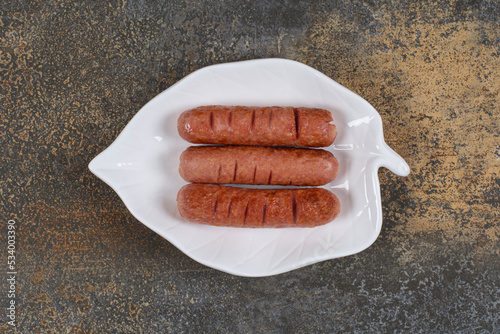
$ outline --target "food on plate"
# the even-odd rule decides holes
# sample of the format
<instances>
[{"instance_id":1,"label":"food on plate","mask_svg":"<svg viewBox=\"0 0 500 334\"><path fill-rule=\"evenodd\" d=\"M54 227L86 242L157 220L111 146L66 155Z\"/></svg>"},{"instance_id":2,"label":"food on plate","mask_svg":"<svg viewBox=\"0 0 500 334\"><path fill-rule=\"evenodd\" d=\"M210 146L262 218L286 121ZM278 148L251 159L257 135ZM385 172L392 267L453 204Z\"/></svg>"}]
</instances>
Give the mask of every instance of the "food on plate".
<instances>
[{"instance_id":1,"label":"food on plate","mask_svg":"<svg viewBox=\"0 0 500 334\"><path fill-rule=\"evenodd\" d=\"M263 147L255 146L192 146L185 150L180 157L179 171L182 178L188 182L200 183L270 185L317 186L326 184L335 179L338 171L338 162L331 152L320 149Z\"/></svg>"},{"instance_id":2,"label":"food on plate","mask_svg":"<svg viewBox=\"0 0 500 334\"><path fill-rule=\"evenodd\" d=\"M181 188L177 196L177 205L180 215L187 221L218 226L243 227L315 227L332 221L340 212L339 199L330 191L320 188L284 189L255 189L221 186L216 184L227 184L318 186L330 182L337 176L338 162L332 154L324 150L298 147L324 147L332 144L337 134L331 113L327 110L314 108L227 106L213 105L198 107L186 111L179 116L177 124L179 135L189 142L197 144L221 144L227 146L205 146L189 147L180 157L179 172L183 179L192 183ZM273 146L296 146L294 148Z\"/></svg>"},{"instance_id":3,"label":"food on plate","mask_svg":"<svg viewBox=\"0 0 500 334\"><path fill-rule=\"evenodd\" d=\"M190 143L205 144L256 145L264 146L326 147L332 144L337 134L331 113L327 110L311 108L277 107L229 106L212 105L198 107L185 111L179 116L177 126L179 135Z\"/></svg>"},{"instance_id":4,"label":"food on plate","mask_svg":"<svg viewBox=\"0 0 500 334\"><path fill-rule=\"evenodd\" d=\"M177 197L177 205L180 214L185 220L196 223L220 226L255 228L313 227L326 224L336 218L340 212L340 203L337 197L331 192L322 188L280 189L258 189L240 188L208 184L188 184L179 190Z\"/></svg>"}]
</instances>

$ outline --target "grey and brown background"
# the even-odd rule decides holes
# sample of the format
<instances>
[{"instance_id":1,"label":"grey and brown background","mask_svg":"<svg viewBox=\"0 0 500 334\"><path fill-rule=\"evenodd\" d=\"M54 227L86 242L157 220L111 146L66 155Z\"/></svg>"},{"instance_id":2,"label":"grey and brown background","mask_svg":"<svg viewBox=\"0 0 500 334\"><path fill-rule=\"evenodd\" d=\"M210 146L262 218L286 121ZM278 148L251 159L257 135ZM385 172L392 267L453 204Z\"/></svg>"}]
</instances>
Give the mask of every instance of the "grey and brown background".
<instances>
[{"instance_id":1,"label":"grey and brown background","mask_svg":"<svg viewBox=\"0 0 500 334\"><path fill-rule=\"evenodd\" d=\"M18 225L18 333L318 333L476 333L500 333L499 193L500 185L499 93L500 89L500 2L492 0L392 1L201 1L127 0L107 1L3 0L0 5L0 215L0 269L5 279L7 219L15 219ZM258 279L232 276L198 264L136 220L112 190L88 171L87 163L111 143L137 111L153 97L193 71L211 64L277 56L302 62L318 70L365 98L382 116L386 142L407 161L413 172L405 179L383 169L379 170L384 220L381 236L369 249L354 256L323 262L281 275ZM10 332L5 313L7 283L0 283L0 332Z\"/></svg>"}]
</instances>

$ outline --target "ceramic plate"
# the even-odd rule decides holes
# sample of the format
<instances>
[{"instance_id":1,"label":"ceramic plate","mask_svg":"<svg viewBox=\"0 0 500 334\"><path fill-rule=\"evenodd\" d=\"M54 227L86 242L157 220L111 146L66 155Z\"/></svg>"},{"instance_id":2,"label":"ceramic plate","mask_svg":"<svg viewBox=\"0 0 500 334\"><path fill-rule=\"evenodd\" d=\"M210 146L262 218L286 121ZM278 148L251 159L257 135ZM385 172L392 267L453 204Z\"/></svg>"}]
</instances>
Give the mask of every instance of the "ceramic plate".
<instances>
[{"instance_id":1,"label":"ceramic plate","mask_svg":"<svg viewBox=\"0 0 500 334\"><path fill-rule=\"evenodd\" d=\"M192 73L150 101L138 112L113 143L89 164L90 170L115 190L133 215L141 222L166 239L196 261L213 268L239 276L266 276L278 274L321 261L351 255L366 249L375 241L381 229L382 221L381 197L377 169L382 166L401 176L409 175L409 168L405 161L384 143L381 117L368 102L318 71L298 62L281 59L262 59L209 66ZM176 194L185 183L178 174L179 156L190 145L179 137L176 128L177 117L184 111L197 106L215 104L225 105L296 106L322 108L332 112L338 133L335 143L327 149L337 157L340 166L337 179L324 187L339 196L342 209L341 214L331 223L315 228L251 229L199 225L182 221L176 207Z\"/></svg>"}]
</instances>

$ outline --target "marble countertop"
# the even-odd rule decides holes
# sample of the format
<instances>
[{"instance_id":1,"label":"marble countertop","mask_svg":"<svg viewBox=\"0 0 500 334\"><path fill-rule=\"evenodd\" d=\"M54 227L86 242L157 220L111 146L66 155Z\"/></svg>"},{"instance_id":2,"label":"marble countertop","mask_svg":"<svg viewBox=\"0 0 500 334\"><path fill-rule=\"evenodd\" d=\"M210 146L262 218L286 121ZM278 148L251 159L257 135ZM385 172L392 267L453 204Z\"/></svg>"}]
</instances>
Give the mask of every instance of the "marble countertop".
<instances>
[{"instance_id":1,"label":"marble countertop","mask_svg":"<svg viewBox=\"0 0 500 334\"><path fill-rule=\"evenodd\" d=\"M1 152L0 177L2 228L3 270L7 276L7 228L9 219L16 223L16 298L10 298L5 291L0 297L1 332L16 332L6 317L10 300L16 300L15 322L18 333L115 333L242 332L289 333L339 332L492 333L500 331L498 307L500 279L499 242L500 142L499 137L500 47L500 4L496 1L443 1L427 3L406 0L393 2L267 1L90 1L15 1L0 3L0 100L3 108L0 123ZM272 57L297 60L322 72L369 101L381 114L386 142L410 164L411 174L403 179L385 169L379 169L384 220L381 235L370 248L353 256L326 261L276 276L260 278L235 277L196 263L135 219L111 188L90 173L86 165L115 139L122 129L146 102L193 71L211 64ZM10 288L4 281L2 291Z\"/></svg>"}]
</instances>

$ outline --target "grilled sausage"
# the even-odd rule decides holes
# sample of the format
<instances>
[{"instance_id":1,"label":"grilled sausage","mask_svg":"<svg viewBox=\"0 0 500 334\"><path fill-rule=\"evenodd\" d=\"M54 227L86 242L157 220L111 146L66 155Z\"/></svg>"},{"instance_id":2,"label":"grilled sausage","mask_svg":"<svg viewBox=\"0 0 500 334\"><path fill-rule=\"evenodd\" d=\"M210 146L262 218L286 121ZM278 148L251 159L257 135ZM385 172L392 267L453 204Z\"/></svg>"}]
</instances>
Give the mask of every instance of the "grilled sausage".
<instances>
[{"instance_id":1,"label":"grilled sausage","mask_svg":"<svg viewBox=\"0 0 500 334\"><path fill-rule=\"evenodd\" d=\"M290 148L280 148L249 146L191 146L180 155L179 173L186 182L228 184L281 185L312 186L323 185L335 179L338 169L338 161L330 152L320 149Z\"/></svg>"},{"instance_id":2,"label":"grilled sausage","mask_svg":"<svg viewBox=\"0 0 500 334\"><path fill-rule=\"evenodd\" d=\"M273 146L322 147L331 146L337 134L335 125L331 123L333 119L331 114L328 110L309 108L277 107L218 106L202 106L184 112L179 116L177 125L179 134L182 138L192 143L246 145Z\"/></svg>"},{"instance_id":3,"label":"grilled sausage","mask_svg":"<svg viewBox=\"0 0 500 334\"><path fill-rule=\"evenodd\" d=\"M338 198L330 191L320 188L284 189L253 189L203 184L189 184L180 189L177 196L177 205L180 214L185 220L196 223L221 226L256 228L257 227L269 228L298 227L313 227L325 224L332 221L340 213L340 204Z\"/></svg>"}]
</instances>

